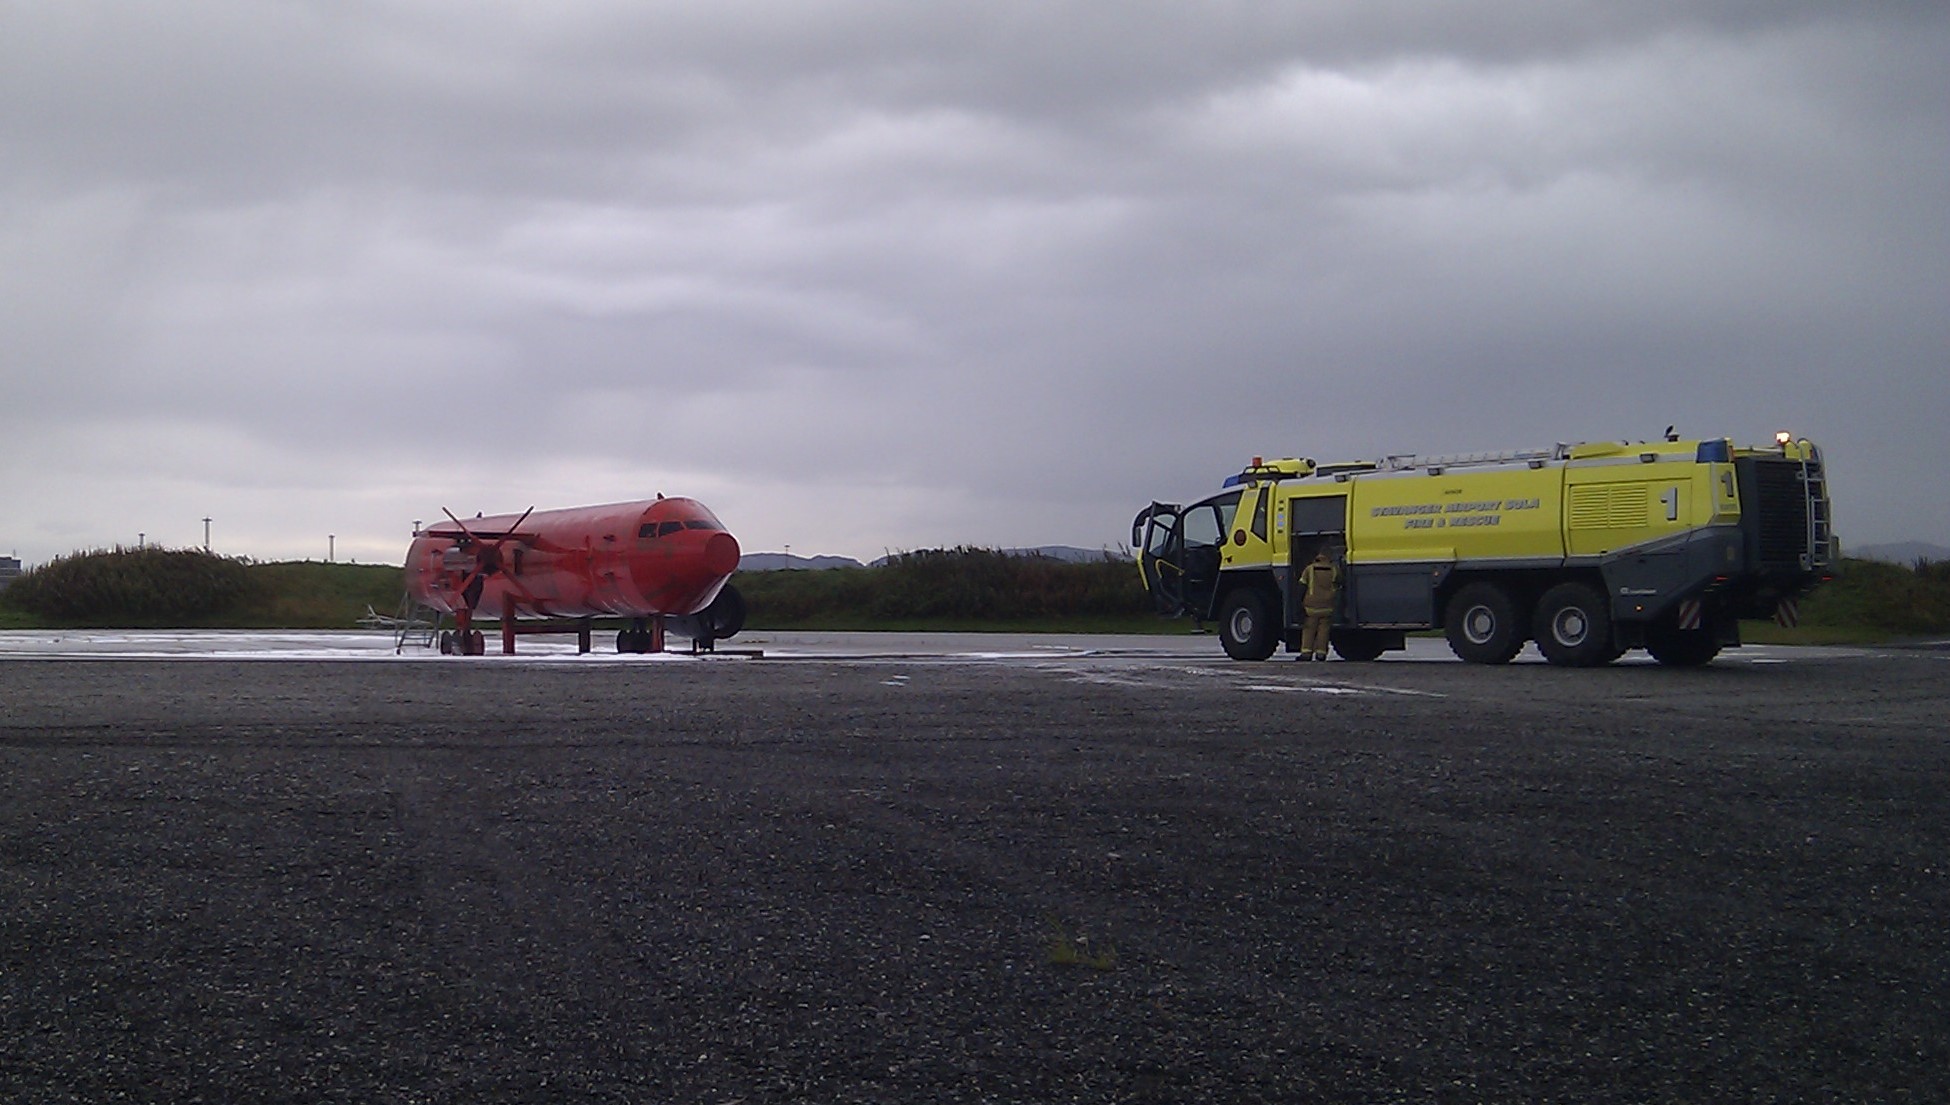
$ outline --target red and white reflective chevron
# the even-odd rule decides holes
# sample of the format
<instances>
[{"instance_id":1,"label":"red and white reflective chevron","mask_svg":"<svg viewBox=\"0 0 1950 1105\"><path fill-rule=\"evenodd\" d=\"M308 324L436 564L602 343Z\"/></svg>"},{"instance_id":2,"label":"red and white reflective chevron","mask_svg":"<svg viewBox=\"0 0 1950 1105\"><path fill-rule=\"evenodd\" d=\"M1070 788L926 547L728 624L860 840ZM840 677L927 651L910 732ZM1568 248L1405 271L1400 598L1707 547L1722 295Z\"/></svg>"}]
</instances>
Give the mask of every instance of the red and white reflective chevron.
<instances>
[{"instance_id":1,"label":"red and white reflective chevron","mask_svg":"<svg viewBox=\"0 0 1950 1105\"><path fill-rule=\"evenodd\" d=\"M1798 601L1792 598L1784 598L1778 603L1775 618L1776 622L1782 627L1793 628L1798 625Z\"/></svg>"},{"instance_id":2,"label":"red and white reflective chevron","mask_svg":"<svg viewBox=\"0 0 1950 1105\"><path fill-rule=\"evenodd\" d=\"M1700 629L1702 608L1701 602L1696 599L1682 600L1679 608L1677 629L1688 631Z\"/></svg>"}]
</instances>

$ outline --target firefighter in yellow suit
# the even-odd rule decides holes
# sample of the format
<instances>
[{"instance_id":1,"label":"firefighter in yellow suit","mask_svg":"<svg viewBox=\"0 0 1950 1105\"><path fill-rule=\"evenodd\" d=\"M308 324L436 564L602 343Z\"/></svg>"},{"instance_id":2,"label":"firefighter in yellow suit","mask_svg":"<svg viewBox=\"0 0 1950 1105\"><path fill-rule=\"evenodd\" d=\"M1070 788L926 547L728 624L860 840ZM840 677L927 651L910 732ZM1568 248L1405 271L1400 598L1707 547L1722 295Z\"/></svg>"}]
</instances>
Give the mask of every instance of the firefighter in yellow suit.
<instances>
[{"instance_id":1,"label":"firefighter in yellow suit","mask_svg":"<svg viewBox=\"0 0 1950 1105\"><path fill-rule=\"evenodd\" d=\"M1326 549L1322 549L1302 572L1304 620L1299 660L1326 661L1330 636L1330 626L1337 602L1341 571Z\"/></svg>"}]
</instances>

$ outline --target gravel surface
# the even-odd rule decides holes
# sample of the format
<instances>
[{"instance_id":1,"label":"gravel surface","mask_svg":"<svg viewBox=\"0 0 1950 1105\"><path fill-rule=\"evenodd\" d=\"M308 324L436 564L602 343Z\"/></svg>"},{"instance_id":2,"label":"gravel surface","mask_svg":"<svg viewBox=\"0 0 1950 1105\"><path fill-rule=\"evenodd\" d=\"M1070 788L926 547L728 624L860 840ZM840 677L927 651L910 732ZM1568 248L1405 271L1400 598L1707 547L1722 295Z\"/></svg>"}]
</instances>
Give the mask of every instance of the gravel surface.
<instances>
[{"instance_id":1,"label":"gravel surface","mask_svg":"<svg viewBox=\"0 0 1950 1105\"><path fill-rule=\"evenodd\" d=\"M638 666L101 660L0 661L0 1101L13 1102L1837 1102L1950 1101L1950 766L1946 653L1807 652L1782 663L1566 671L1539 665L1233 663L1120 657L992 662L715 660Z\"/></svg>"}]
</instances>

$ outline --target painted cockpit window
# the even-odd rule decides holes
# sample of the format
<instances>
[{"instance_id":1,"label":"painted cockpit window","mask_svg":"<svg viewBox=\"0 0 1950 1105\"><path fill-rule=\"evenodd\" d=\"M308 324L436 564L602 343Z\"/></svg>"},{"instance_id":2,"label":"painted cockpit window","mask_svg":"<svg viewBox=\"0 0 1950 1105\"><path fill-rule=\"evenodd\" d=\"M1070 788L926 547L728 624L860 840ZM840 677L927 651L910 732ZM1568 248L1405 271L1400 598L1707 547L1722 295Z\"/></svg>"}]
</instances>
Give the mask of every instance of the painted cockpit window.
<instances>
[{"instance_id":1,"label":"painted cockpit window","mask_svg":"<svg viewBox=\"0 0 1950 1105\"><path fill-rule=\"evenodd\" d=\"M695 530L713 531L723 529L719 523L706 519L690 519L686 520L668 520L660 522L644 522L639 531L639 538L651 538L671 535L688 529Z\"/></svg>"}]
</instances>

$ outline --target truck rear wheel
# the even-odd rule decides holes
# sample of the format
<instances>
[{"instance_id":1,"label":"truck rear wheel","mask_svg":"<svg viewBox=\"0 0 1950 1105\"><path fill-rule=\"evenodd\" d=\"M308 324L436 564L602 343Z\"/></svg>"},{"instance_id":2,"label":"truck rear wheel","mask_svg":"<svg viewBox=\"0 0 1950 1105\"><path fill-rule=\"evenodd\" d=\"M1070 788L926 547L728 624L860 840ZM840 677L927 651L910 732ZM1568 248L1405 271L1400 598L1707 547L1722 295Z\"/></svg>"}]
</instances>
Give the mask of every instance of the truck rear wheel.
<instances>
[{"instance_id":1,"label":"truck rear wheel","mask_svg":"<svg viewBox=\"0 0 1950 1105\"><path fill-rule=\"evenodd\" d=\"M1541 652L1550 663L1561 666L1580 667L1599 666L1613 660L1610 617L1607 601L1599 591L1583 583L1566 582L1556 585L1545 592L1536 609L1533 633Z\"/></svg>"},{"instance_id":2,"label":"truck rear wheel","mask_svg":"<svg viewBox=\"0 0 1950 1105\"><path fill-rule=\"evenodd\" d=\"M1519 621L1514 603L1504 589L1492 583L1472 583L1459 590L1446 607L1445 635L1453 652L1464 661L1487 664L1505 664L1521 650L1525 637L1518 627Z\"/></svg>"},{"instance_id":3,"label":"truck rear wheel","mask_svg":"<svg viewBox=\"0 0 1950 1105\"><path fill-rule=\"evenodd\" d=\"M1680 630L1668 623L1648 627L1645 648L1660 663L1667 666L1696 667L1709 664L1718 654L1722 646L1714 633L1706 627L1692 630Z\"/></svg>"},{"instance_id":4,"label":"truck rear wheel","mask_svg":"<svg viewBox=\"0 0 1950 1105\"><path fill-rule=\"evenodd\" d=\"M1277 648L1278 640L1274 625L1267 613L1268 604L1262 593L1252 586L1239 586L1229 592L1223 604L1220 619L1220 636L1227 655L1236 660L1262 661L1270 657Z\"/></svg>"}]
</instances>

